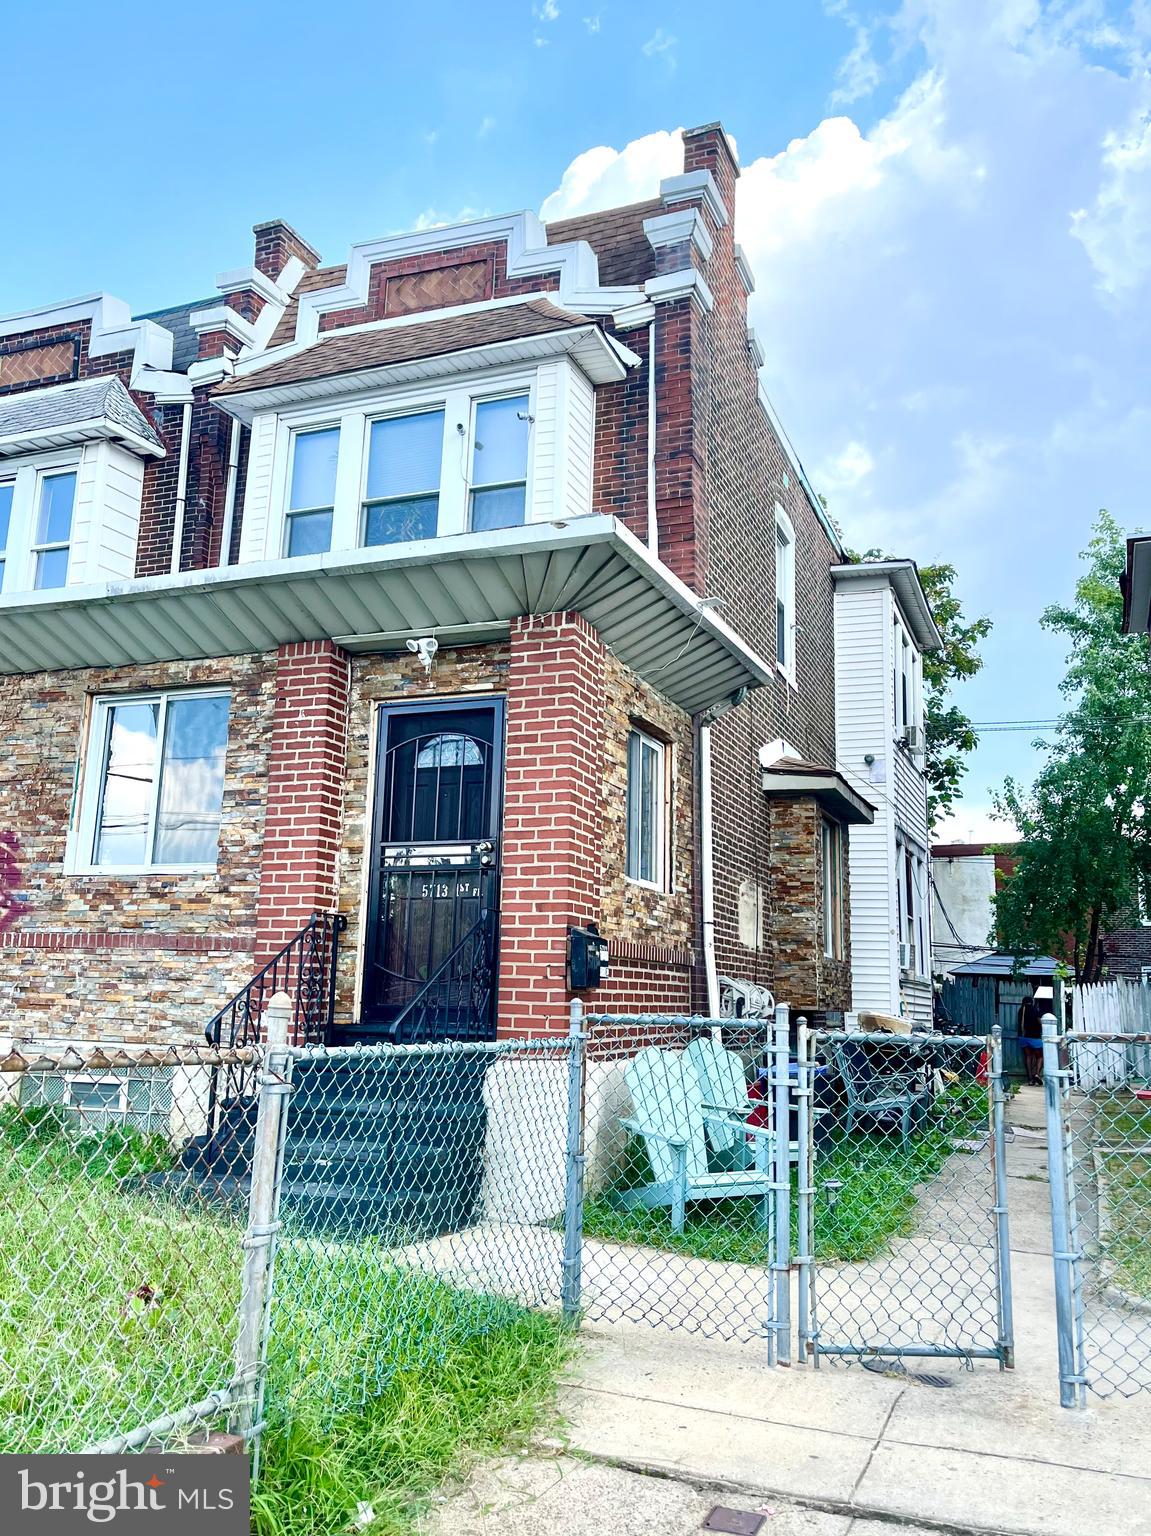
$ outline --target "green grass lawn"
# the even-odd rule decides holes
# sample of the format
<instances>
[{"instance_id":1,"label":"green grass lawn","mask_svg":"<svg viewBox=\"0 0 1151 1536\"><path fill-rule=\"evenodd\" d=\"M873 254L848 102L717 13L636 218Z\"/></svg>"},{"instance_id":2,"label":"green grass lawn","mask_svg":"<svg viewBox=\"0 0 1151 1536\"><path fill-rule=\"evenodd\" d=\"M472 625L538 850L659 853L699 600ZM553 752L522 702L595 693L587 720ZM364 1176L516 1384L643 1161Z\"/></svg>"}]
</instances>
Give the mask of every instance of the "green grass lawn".
<instances>
[{"instance_id":1,"label":"green grass lawn","mask_svg":"<svg viewBox=\"0 0 1151 1536\"><path fill-rule=\"evenodd\" d=\"M172 1164L164 1142L117 1130L77 1139L57 1110L0 1114L0 1291L5 1307L5 1341L0 1367L0 1452L71 1449L121 1432L196 1400L230 1381L240 1276L240 1212L221 1205L174 1201L145 1190L141 1176ZM374 1241L326 1243L287 1235L278 1253L261 1476L254 1507L259 1536L328 1536L349 1529L361 1502L376 1511L372 1532L409 1532L413 1508L471 1452L495 1451L524 1437L545 1412L570 1339L558 1319L528 1312L499 1298L467 1292L395 1264Z\"/></svg>"},{"instance_id":2,"label":"green grass lawn","mask_svg":"<svg viewBox=\"0 0 1151 1536\"><path fill-rule=\"evenodd\" d=\"M816 1158L815 1256L828 1261L862 1261L876 1257L894 1239L914 1231L919 1186L938 1174L957 1141L982 1133L987 1123L986 1090L964 1082L949 1089L937 1099L930 1117L904 1149L897 1134L869 1133L835 1136ZM586 1203L584 1234L612 1241L645 1245L718 1262L764 1264L768 1258L768 1236L757 1224L758 1201L751 1198L689 1205L683 1234L673 1234L667 1210L627 1211L613 1203L612 1192L642 1186L652 1178L642 1142L632 1141L613 1187Z\"/></svg>"},{"instance_id":3,"label":"green grass lawn","mask_svg":"<svg viewBox=\"0 0 1151 1536\"><path fill-rule=\"evenodd\" d=\"M1113 1278L1119 1287L1141 1297L1151 1297L1151 1104L1119 1092L1093 1098L1093 1136L1105 1181L1106 1223L1103 1235L1103 1252L1113 1267Z\"/></svg>"}]
</instances>

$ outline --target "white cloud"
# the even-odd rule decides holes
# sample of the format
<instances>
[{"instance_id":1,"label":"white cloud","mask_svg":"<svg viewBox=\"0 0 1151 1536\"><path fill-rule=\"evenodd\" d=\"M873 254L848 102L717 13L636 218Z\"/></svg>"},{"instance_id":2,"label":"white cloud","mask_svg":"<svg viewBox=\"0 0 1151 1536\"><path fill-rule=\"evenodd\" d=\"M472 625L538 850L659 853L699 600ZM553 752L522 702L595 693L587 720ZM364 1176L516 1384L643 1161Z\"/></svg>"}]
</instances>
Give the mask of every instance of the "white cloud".
<instances>
[{"instance_id":1,"label":"white cloud","mask_svg":"<svg viewBox=\"0 0 1151 1536\"><path fill-rule=\"evenodd\" d=\"M1130 526L1146 521L1146 359L1151 353L1151 130L1147 60L1151 5L1120 15L1091 0L902 0L885 33L908 87L883 116L863 126L847 114L830 115L788 145L745 166L738 188L736 233L757 275L750 316L768 357L763 379L800 453L816 468L849 544L955 563L967 608L996 618L984 672L963 690L962 704L975 719L1058 713L1062 646L1036 627L1042 606L1071 589L1088 522L1102 504ZM679 133L667 132L577 156L543 209L551 218L653 196L661 178L682 169ZM983 804L1006 771L1028 778L1034 766L1025 732L986 736L970 777L972 800Z\"/></svg>"},{"instance_id":2,"label":"white cloud","mask_svg":"<svg viewBox=\"0 0 1151 1536\"><path fill-rule=\"evenodd\" d=\"M489 136L495 127L497 121L495 116L485 115L482 119L477 129L476 134L477 139L482 140Z\"/></svg>"},{"instance_id":3,"label":"white cloud","mask_svg":"<svg viewBox=\"0 0 1151 1536\"><path fill-rule=\"evenodd\" d=\"M555 0L541 0L532 7L532 13L535 18L544 22L555 22L561 14L560 9Z\"/></svg>"},{"instance_id":4,"label":"white cloud","mask_svg":"<svg viewBox=\"0 0 1151 1536\"><path fill-rule=\"evenodd\" d=\"M593 35L597 33L601 30L601 17L598 13L590 16L586 16L582 18L583 24L588 32Z\"/></svg>"},{"instance_id":5,"label":"white cloud","mask_svg":"<svg viewBox=\"0 0 1151 1536\"><path fill-rule=\"evenodd\" d=\"M1124 131L1107 133L1104 141L1103 158L1105 173L1092 206L1072 213L1072 233L1081 241L1097 273L1100 285L1108 294L1121 295L1141 287L1151 273L1151 116L1144 111Z\"/></svg>"},{"instance_id":6,"label":"white cloud","mask_svg":"<svg viewBox=\"0 0 1151 1536\"><path fill-rule=\"evenodd\" d=\"M617 206L655 195L661 179L681 172L683 163L682 129L656 132L631 142L622 152L607 146L599 146L583 152L568 167L558 188L545 199L541 207L541 216L546 222L585 212Z\"/></svg>"},{"instance_id":7,"label":"white cloud","mask_svg":"<svg viewBox=\"0 0 1151 1536\"><path fill-rule=\"evenodd\" d=\"M654 33L643 43L641 51L647 57L657 57L662 56L669 67L673 67L676 61L674 50L677 46L678 40L676 36L668 33L661 27L657 27Z\"/></svg>"},{"instance_id":8,"label":"white cloud","mask_svg":"<svg viewBox=\"0 0 1151 1536\"><path fill-rule=\"evenodd\" d=\"M872 50L872 28L864 24L857 13L848 7L847 0L824 0L824 10L830 16L842 19L851 31L853 39L851 50L841 61L836 72L837 86L829 98L832 106L848 105L871 94L880 82L882 72Z\"/></svg>"}]
</instances>

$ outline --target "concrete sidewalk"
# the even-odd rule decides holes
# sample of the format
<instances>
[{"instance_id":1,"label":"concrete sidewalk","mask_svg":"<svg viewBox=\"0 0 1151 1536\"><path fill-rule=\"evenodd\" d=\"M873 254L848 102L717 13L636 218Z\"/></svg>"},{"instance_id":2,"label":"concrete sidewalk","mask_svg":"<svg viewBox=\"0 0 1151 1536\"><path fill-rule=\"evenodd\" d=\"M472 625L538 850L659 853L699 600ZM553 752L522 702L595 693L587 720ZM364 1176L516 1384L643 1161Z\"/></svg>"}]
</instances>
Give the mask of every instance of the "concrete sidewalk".
<instances>
[{"instance_id":1,"label":"concrete sidewalk","mask_svg":"<svg viewBox=\"0 0 1151 1536\"><path fill-rule=\"evenodd\" d=\"M1016 1130L1008 1151L1017 1369L1003 1374L992 1365L964 1371L953 1362L910 1362L907 1379L894 1379L842 1364L766 1371L752 1348L709 1343L679 1334L618 1327L586 1330L579 1366L562 1399L573 1447L602 1461L738 1490L749 1497L783 1496L849 1516L921 1521L928 1527L1045 1536L1147 1536L1151 1529L1151 1400L1107 1402L1080 1413L1058 1407L1051 1245L1041 1094L1024 1088L1010 1107L1009 1120ZM918 1373L948 1378L944 1390L916 1383Z\"/></svg>"},{"instance_id":2,"label":"concrete sidewalk","mask_svg":"<svg viewBox=\"0 0 1151 1536\"><path fill-rule=\"evenodd\" d=\"M629 1536L689 1536L717 1503L767 1514L760 1536L916 1536L922 1532L1007 1533L1011 1536L1148 1536L1151 1531L1151 1398L1105 1403L1078 1414L1058 1407L1050 1231L1041 1094L1024 1088L1010 1107L1015 1130L1008 1156L1018 1369L1002 1374L991 1364L964 1371L953 1361L910 1362L907 1377L895 1379L847 1365L767 1370L760 1345L704 1341L684 1331L618 1324L584 1328L578 1361L562 1394L568 1455L553 1447L527 1459L489 1464L426 1524L429 1536L613 1533ZM947 1378L943 1389L915 1380L921 1374Z\"/></svg>"}]
</instances>

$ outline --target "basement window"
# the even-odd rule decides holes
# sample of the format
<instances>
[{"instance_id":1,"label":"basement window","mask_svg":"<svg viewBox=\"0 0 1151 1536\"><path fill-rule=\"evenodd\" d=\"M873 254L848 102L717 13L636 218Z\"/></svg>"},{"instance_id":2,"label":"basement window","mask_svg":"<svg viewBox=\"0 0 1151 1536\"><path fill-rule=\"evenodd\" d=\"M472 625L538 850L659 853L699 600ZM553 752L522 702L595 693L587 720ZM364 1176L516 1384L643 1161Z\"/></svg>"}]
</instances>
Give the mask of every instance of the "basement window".
<instances>
[{"instance_id":1,"label":"basement window","mask_svg":"<svg viewBox=\"0 0 1151 1536\"><path fill-rule=\"evenodd\" d=\"M78 838L78 872L138 873L161 869L206 870L215 869L222 805L230 697L224 690L100 697L94 701L90 743Z\"/></svg>"},{"instance_id":2,"label":"basement window","mask_svg":"<svg viewBox=\"0 0 1151 1536\"><path fill-rule=\"evenodd\" d=\"M667 749L665 744L637 729L632 729L628 737L627 822L626 874L629 879L659 889L665 889L665 854L667 829Z\"/></svg>"}]
</instances>

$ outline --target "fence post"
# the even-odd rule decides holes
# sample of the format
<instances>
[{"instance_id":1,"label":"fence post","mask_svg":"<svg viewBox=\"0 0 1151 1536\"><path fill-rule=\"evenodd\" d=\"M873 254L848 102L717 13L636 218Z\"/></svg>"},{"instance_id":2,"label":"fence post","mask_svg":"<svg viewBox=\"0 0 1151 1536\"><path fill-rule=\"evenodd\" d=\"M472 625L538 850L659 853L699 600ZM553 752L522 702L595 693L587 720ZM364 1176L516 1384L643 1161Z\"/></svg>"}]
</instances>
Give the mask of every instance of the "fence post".
<instances>
[{"instance_id":1,"label":"fence post","mask_svg":"<svg viewBox=\"0 0 1151 1536\"><path fill-rule=\"evenodd\" d=\"M1053 1256L1061 1406L1071 1408L1079 1406L1081 1381L1075 1347L1074 1290L1073 1267L1077 1256L1072 1252L1062 1096L1062 1075L1059 1064L1059 1043L1055 1016L1047 1013L1042 1020L1044 1086L1053 1247Z\"/></svg>"},{"instance_id":2,"label":"fence post","mask_svg":"<svg viewBox=\"0 0 1151 1536\"><path fill-rule=\"evenodd\" d=\"M230 1425L233 1432L258 1441L261 1425L271 1297L272 1268L277 1238L285 1110L291 1090L292 1057L287 1042L292 1012L292 1000L286 992L275 993L263 1015L265 1050L263 1068L258 1077L257 1114L253 1148L248 1222L242 1245L244 1255L234 1370L241 1398Z\"/></svg>"},{"instance_id":3,"label":"fence post","mask_svg":"<svg viewBox=\"0 0 1151 1536\"><path fill-rule=\"evenodd\" d=\"M811 1037L806 1018L801 1016L797 1021L797 1212L798 1328L800 1361L807 1362L813 1353L811 1298L813 1279L811 1243L811 1219L810 1201L814 1192L813 1122L813 1077L811 1059Z\"/></svg>"},{"instance_id":4,"label":"fence post","mask_svg":"<svg viewBox=\"0 0 1151 1536\"><path fill-rule=\"evenodd\" d=\"M996 1266L998 1299L1000 1364L1003 1369L1014 1369L1013 1303L1006 1160L1003 1029L997 1024L992 1031L991 1064L991 1108L992 1128L991 1145L994 1173L996 1232Z\"/></svg>"},{"instance_id":5,"label":"fence post","mask_svg":"<svg viewBox=\"0 0 1151 1536\"><path fill-rule=\"evenodd\" d=\"M564 1234L564 1254L562 1262L562 1313L567 1322L578 1322L581 1307L583 1216L585 1153L585 1103L586 1033L583 1027L583 1003L577 998L571 1002L569 1032L567 1129Z\"/></svg>"},{"instance_id":6,"label":"fence post","mask_svg":"<svg viewBox=\"0 0 1151 1536\"><path fill-rule=\"evenodd\" d=\"M772 1038L772 1072L774 1140L773 1145L774 1168L772 1181L775 1199L775 1253L772 1267L775 1274L775 1347L774 1364L791 1365L790 1209L790 1147L789 1006L781 1003L775 1009Z\"/></svg>"}]
</instances>

